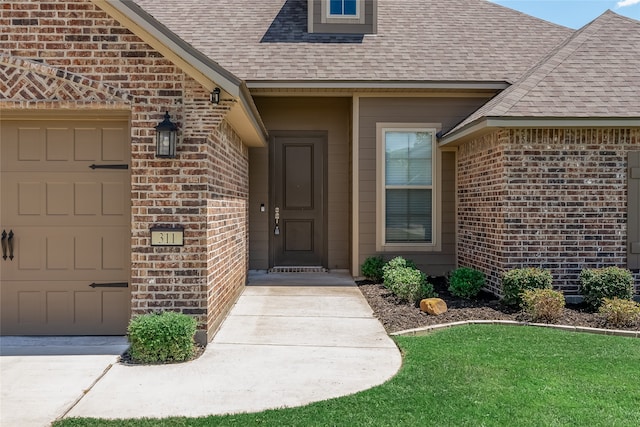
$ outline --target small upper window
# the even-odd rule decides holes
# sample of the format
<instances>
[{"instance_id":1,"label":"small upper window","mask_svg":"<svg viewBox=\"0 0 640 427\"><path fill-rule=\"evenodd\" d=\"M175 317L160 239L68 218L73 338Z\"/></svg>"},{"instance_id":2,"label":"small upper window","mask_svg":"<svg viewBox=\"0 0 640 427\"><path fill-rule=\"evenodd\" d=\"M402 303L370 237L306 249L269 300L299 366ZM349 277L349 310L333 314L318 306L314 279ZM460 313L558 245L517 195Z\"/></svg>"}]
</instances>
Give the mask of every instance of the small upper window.
<instances>
[{"instance_id":1,"label":"small upper window","mask_svg":"<svg viewBox=\"0 0 640 427\"><path fill-rule=\"evenodd\" d=\"M347 17L355 17L359 16L359 0L329 0L329 17L338 17L342 16Z\"/></svg>"}]
</instances>

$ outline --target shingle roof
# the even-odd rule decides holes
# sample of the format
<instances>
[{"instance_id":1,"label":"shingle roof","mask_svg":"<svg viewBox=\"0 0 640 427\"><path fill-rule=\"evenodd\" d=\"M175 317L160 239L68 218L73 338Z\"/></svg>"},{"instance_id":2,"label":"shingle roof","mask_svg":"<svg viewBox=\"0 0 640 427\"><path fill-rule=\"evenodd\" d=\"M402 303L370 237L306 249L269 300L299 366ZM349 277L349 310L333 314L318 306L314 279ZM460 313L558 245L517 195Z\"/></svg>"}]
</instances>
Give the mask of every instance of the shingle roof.
<instances>
[{"instance_id":1,"label":"shingle roof","mask_svg":"<svg viewBox=\"0 0 640 427\"><path fill-rule=\"evenodd\" d=\"M640 22L608 11L588 24L551 52L516 83L502 92L458 125L453 132L484 117L569 118L623 118L640 117Z\"/></svg>"},{"instance_id":2,"label":"shingle roof","mask_svg":"<svg viewBox=\"0 0 640 427\"><path fill-rule=\"evenodd\" d=\"M307 34L307 0L163 0L133 0L157 20L188 43L245 81L327 80L335 81L514 81L549 51L568 37L573 31L483 0L378 0L378 32L375 36Z\"/></svg>"}]
</instances>

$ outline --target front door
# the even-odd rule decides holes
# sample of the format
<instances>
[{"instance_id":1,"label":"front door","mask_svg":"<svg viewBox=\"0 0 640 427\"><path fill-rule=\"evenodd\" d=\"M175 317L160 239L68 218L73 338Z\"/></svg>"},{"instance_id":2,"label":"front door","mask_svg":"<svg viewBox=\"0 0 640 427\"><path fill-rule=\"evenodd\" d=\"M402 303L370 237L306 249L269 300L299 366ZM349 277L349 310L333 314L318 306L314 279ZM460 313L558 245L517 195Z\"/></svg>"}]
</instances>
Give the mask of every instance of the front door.
<instances>
[{"instance_id":1,"label":"front door","mask_svg":"<svg viewBox=\"0 0 640 427\"><path fill-rule=\"evenodd\" d=\"M271 175L272 189L270 218L271 222L271 267L307 266L326 267L325 251L326 247L325 225L326 211L326 153L327 137L325 132L308 132L304 133L275 133L271 142Z\"/></svg>"},{"instance_id":2,"label":"front door","mask_svg":"<svg viewBox=\"0 0 640 427\"><path fill-rule=\"evenodd\" d=\"M105 335L126 333L130 310L130 216L129 133L127 121L93 121L77 119L73 120L1 121L1 227L3 256L0 260L1 335Z\"/></svg>"}]
</instances>

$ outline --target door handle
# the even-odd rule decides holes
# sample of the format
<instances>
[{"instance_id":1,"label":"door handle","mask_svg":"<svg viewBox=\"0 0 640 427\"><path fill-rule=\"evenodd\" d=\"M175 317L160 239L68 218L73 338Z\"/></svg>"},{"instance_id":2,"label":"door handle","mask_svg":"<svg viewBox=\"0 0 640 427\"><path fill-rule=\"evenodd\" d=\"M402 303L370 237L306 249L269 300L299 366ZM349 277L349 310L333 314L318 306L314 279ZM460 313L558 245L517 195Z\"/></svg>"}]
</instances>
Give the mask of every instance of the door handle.
<instances>
[{"instance_id":1,"label":"door handle","mask_svg":"<svg viewBox=\"0 0 640 427\"><path fill-rule=\"evenodd\" d=\"M275 221L274 235L278 235L280 234L279 223L280 215L280 211L279 207L276 207L275 209L275 213L274 217Z\"/></svg>"},{"instance_id":2,"label":"door handle","mask_svg":"<svg viewBox=\"0 0 640 427\"><path fill-rule=\"evenodd\" d=\"M1 240L2 252L2 256L3 260L6 260L7 258L7 235L6 230L3 230Z\"/></svg>"},{"instance_id":3,"label":"door handle","mask_svg":"<svg viewBox=\"0 0 640 427\"><path fill-rule=\"evenodd\" d=\"M13 260L14 256L14 251L13 242L14 234L12 230L11 229L8 235L9 256L9 260Z\"/></svg>"}]
</instances>

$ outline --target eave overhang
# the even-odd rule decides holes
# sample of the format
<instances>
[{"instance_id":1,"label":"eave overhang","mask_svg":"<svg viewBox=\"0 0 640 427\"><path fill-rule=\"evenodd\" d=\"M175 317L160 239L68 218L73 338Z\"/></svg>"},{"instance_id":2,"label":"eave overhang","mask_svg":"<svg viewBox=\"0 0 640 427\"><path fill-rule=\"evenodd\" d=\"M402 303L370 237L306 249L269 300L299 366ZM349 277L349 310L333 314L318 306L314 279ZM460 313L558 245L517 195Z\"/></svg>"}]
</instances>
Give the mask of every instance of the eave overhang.
<instances>
[{"instance_id":1,"label":"eave overhang","mask_svg":"<svg viewBox=\"0 0 640 427\"><path fill-rule=\"evenodd\" d=\"M90 0L98 7L131 31L181 69L205 88L211 92L216 86L222 90L221 99L234 101L228 116L228 121L244 142L249 146L261 147L266 145L268 134L251 96L244 82L183 40L159 22L134 2L130 0Z\"/></svg>"},{"instance_id":2,"label":"eave overhang","mask_svg":"<svg viewBox=\"0 0 640 427\"><path fill-rule=\"evenodd\" d=\"M441 147L448 146L455 146L466 141L479 137L498 129L531 128L537 128L541 129L552 128L640 128L640 117L622 117L618 118L596 117L585 118L575 117L568 118L548 117L482 117L461 127L453 130L447 133L438 140Z\"/></svg>"}]
</instances>

